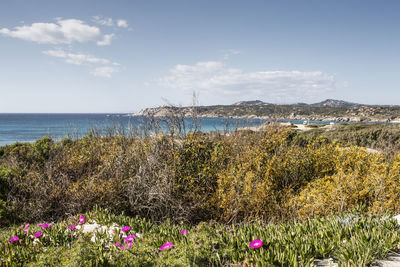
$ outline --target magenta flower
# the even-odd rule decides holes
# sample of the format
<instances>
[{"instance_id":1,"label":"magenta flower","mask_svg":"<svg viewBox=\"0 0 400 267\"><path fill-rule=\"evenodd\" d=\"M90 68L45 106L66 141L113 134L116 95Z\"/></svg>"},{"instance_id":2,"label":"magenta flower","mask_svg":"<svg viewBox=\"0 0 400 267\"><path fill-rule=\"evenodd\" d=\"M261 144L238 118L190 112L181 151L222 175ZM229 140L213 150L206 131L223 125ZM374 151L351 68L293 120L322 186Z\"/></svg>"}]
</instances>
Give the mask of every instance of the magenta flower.
<instances>
[{"instance_id":1,"label":"magenta flower","mask_svg":"<svg viewBox=\"0 0 400 267\"><path fill-rule=\"evenodd\" d=\"M134 235L129 235L131 236L127 236L124 240L124 242L133 242L133 240L137 237Z\"/></svg>"},{"instance_id":2,"label":"magenta flower","mask_svg":"<svg viewBox=\"0 0 400 267\"><path fill-rule=\"evenodd\" d=\"M36 238L40 238L38 237L42 236L42 232L38 232L34 234L35 239Z\"/></svg>"},{"instance_id":3,"label":"magenta flower","mask_svg":"<svg viewBox=\"0 0 400 267\"><path fill-rule=\"evenodd\" d=\"M43 224L40 223L36 225L39 227L42 227Z\"/></svg>"},{"instance_id":4,"label":"magenta flower","mask_svg":"<svg viewBox=\"0 0 400 267\"><path fill-rule=\"evenodd\" d=\"M29 227L30 225L30 223L26 223L24 227L25 229Z\"/></svg>"},{"instance_id":5,"label":"magenta flower","mask_svg":"<svg viewBox=\"0 0 400 267\"><path fill-rule=\"evenodd\" d=\"M160 247L160 251L168 250L169 249L173 247L173 243L172 242L168 242L164 244Z\"/></svg>"},{"instance_id":6,"label":"magenta flower","mask_svg":"<svg viewBox=\"0 0 400 267\"><path fill-rule=\"evenodd\" d=\"M18 236L15 236L11 238L8 240L11 242L16 242L20 239L19 238Z\"/></svg>"},{"instance_id":7,"label":"magenta flower","mask_svg":"<svg viewBox=\"0 0 400 267\"><path fill-rule=\"evenodd\" d=\"M45 229L51 226L51 224L47 223L45 223L40 226L44 229Z\"/></svg>"},{"instance_id":8,"label":"magenta flower","mask_svg":"<svg viewBox=\"0 0 400 267\"><path fill-rule=\"evenodd\" d=\"M23 232L28 232L30 230L28 229L24 229Z\"/></svg>"},{"instance_id":9,"label":"magenta flower","mask_svg":"<svg viewBox=\"0 0 400 267\"><path fill-rule=\"evenodd\" d=\"M127 232L131 229L130 228L129 226L124 226L121 230L121 231L126 232Z\"/></svg>"},{"instance_id":10,"label":"magenta flower","mask_svg":"<svg viewBox=\"0 0 400 267\"><path fill-rule=\"evenodd\" d=\"M180 234L185 235L189 232L185 229L181 231Z\"/></svg>"},{"instance_id":11,"label":"magenta flower","mask_svg":"<svg viewBox=\"0 0 400 267\"><path fill-rule=\"evenodd\" d=\"M83 224L85 221L85 217L84 216L80 216L78 223L81 224Z\"/></svg>"},{"instance_id":12,"label":"magenta flower","mask_svg":"<svg viewBox=\"0 0 400 267\"><path fill-rule=\"evenodd\" d=\"M74 225L70 225L69 224L68 229L72 231L75 230L76 230L76 226Z\"/></svg>"},{"instance_id":13,"label":"magenta flower","mask_svg":"<svg viewBox=\"0 0 400 267\"><path fill-rule=\"evenodd\" d=\"M130 249L132 247L133 243L129 243L128 246Z\"/></svg>"},{"instance_id":14,"label":"magenta flower","mask_svg":"<svg viewBox=\"0 0 400 267\"><path fill-rule=\"evenodd\" d=\"M263 246L263 241L259 240L260 239L256 239L252 241L251 241L249 245L251 249L252 248L259 248Z\"/></svg>"},{"instance_id":15,"label":"magenta flower","mask_svg":"<svg viewBox=\"0 0 400 267\"><path fill-rule=\"evenodd\" d=\"M125 248L125 245L123 245L119 248L122 250L126 249Z\"/></svg>"},{"instance_id":16,"label":"magenta flower","mask_svg":"<svg viewBox=\"0 0 400 267\"><path fill-rule=\"evenodd\" d=\"M116 242L115 245L117 247L121 245L119 242Z\"/></svg>"}]
</instances>

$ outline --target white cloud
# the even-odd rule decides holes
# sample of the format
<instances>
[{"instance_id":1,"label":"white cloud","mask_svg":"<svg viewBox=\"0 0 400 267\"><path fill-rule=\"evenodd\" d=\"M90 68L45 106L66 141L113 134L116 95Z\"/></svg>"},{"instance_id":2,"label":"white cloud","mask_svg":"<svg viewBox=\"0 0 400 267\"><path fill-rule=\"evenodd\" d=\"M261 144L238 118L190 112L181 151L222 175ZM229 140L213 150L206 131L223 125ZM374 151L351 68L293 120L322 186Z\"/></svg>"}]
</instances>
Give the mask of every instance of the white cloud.
<instances>
[{"instance_id":1,"label":"white cloud","mask_svg":"<svg viewBox=\"0 0 400 267\"><path fill-rule=\"evenodd\" d=\"M54 57L63 59L66 63L70 64L79 65L89 65L95 68L89 73L98 77L104 77L111 78L112 74L119 71L120 64L109 60L108 59L96 57L88 54L74 53L69 52L61 49L55 50L49 50L43 51L43 54ZM96 65L104 65L96 68Z\"/></svg>"},{"instance_id":2,"label":"white cloud","mask_svg":"<svg viewBox=\"0 0 400 267\"><path fill-rule=\"evenodd\" d=\"M282 102L283 101L295 101L313 98L321 94L329 92L335 88L335 81L334 76L318 71L307 72L295 71L270 71L248 72L239 69L228 67L225 63L217 61L210 61L208 62L199 62L194 65L177 65L169 71L169 74L159 79L159 83L165 87L174 88L186 91L195 91L203 95L218 97L225 99L231 97L235 99L262 99L268 101Z\"/></svg>"},{"instance_id":3,"label":"white cloud","mask_svg":"<svg viewBox=\"0 0 400 267\"><path fill-rule=\"evenodd\" d=\"M51 50L43 51L44 54L55 57L64 59L66 63L78 65L81 65L85 63L100 64L120 65L118 63L112 62L108 59L95 57L91 55L86 54L82 54L70 53L60 49L56 50Z\"/></svg>"},{"instance_id":4,"label":"white cloud","mask_svg":"<svg viewBox=\"0 0 400 267\"><path fill-rule=\"evenodd\" d=\"M119 19L115 21L111 18L105 18L101 16L94 16L92 17L94 22L103 26L115 26L115 25L119 27L125 28L129 27L129 25L127 21L123 19Z\"/></svg>"},{"instance_id":5,"label":"white cloud","mask_svg":"<svg viewBox=\"0 0 400 267\"><path fill-rule=\"evenodd\" d=\"M119 19L117 22L117 26L120 27L127 28L129 26L126 20Z\"/></svg>"},{"instance_id":6,"label":"white cloud","mask_svg":"<svg viewBox=\"0 0 400 267\"><path fill-rule=\"evenodd\" d=\"M98 27L87 25L83 21L75 19L57 19L57 23L34 23L29 26L17 26L12 30L5 28L0 29L0 34L11 37L43 44L71 44L76 42L83 43L92 41L97 43L97 45L109 45L114 35L112 34L102 34Z\"/></svg>"},{"instance_id":7,"label":"white cloud","mask_svg":"<svg viewBox=\"0 0 400 267\"><path fill-rule=\"evenodd\" d=\"M92 76L101 77L111 78L112 74L119 71L120 70L116 67L109 66L105 66L103 67L97 67L91 71Z\"/></svg>"},{"instance_id":8,"label":"white cloud","mask_svg":"<svg viewBox=\"0 0 400 267\"><path fill-rule=\"evenodd\" d=\"M106 26L113 26L114 24L114 22L112 18L104 18L100 16L93 16L93 21L101 25Z\"/></svg>"},{"instance_id":9,"label":"white cloud","mask_svg":"<svg viewBox=\"0 0 400 267\"><path fill-rule=\"evenodd\" d=\"M233 49L228 49L230 50L225 50L225 54L223 55L223 59L226 60L227 60L233 55L237 55L241 53L241 51Z\"/></svg>"},{"instance_id":10,"label":"white cloud","mask_svg":"<svg viewBox=\"0 0 400 267\"><path fill-rule=\"evenodd\" d=\"M97 45L102 46L110 45L111 43L111 41L114 36L114 34L107 34L103 36L102 40L97 41Z\"/></svg>"}]
</instances>

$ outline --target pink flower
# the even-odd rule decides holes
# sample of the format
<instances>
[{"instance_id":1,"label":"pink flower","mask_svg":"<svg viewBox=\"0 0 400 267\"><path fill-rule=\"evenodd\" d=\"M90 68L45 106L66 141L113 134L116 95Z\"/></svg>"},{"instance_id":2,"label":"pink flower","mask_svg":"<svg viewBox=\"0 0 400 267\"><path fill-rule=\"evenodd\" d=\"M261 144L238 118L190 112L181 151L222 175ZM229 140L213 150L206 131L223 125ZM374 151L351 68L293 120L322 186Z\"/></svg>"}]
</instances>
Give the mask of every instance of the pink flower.
<instances>
[{"instance_id":1,"label":"pink flower","mask_svg":"<svg viewBox=\"0 0 400 267\"><path fill-rule=\"evenodd\" d=\"M81 224L83 224L85 221L85 217L84 216L80 216L78 223Z\"/></svg>"},{"instance_id":2,"label":"pink flower","mask_svg":"<svg viewBox=\"0 0 400 267\"><path fill-rule=\"evenodd\" d=\"M43 223L45 224L41 224L41 226L44 230L45 229L51 226L51 224L47 223Z\"/></svg>"},{"instance_id":3,"label":"pink flower","mask_svg":"<svg viewBox=\"0 0 400 267\"><path fill-rule=\"evenodd\" d=\"M252 248L259 248L263 246L263 241L259 240L260 239L256 239L252 241L251 241L249 245L251 249Z\"/></svg>"},{"instance_id":4,"label":"pink flower","mask_svg":"<svg viewBox=\"0 0 400 267\"><path fill-rule=\"evenodd\" d=\"M42 227L43 224L40 223L36 225L39 227Z\"/></svg>"},{"instance_id":5,"label":"pink flower","mask_svg":"<svg viewBox=\"0 0 400 267\"><path fill-rule=\"evenodd\" d=\"M119 242L116 242L115 245L117 247L121 245Z\"/></svg>"},{"instance_id":6,"label":"pink flower","mask_svg":"<svg viewBox=\"0 0 400 267\"><path fill-rule=\"evenodd\" d=\"M72 231L75 230L76 230L76 226L74 225L70 225L69 224L68 229Z\"/></svg>"},{"instance_id":7,"label":"pink flower","mask_svg":"<svg viewBox=\"0 0 400 267\"><path fill-rule=\"evenodd\" d=\"M41 236L42 236L42 232L38 232L34 234L34 237L37 238Z\"/></svg>"},{"instance_id":8,"label":"pink flower","mask_svg":"<svg viewBox=\"0 0 400 267\"><path fill-rule=\"evenodd\" d=\"M130 249L132 247L133 243L129 243L128 246Z\"/></svg>"},{"instance_id":9,"label":"pink flower","mask_svg":"<svg viewBox=\"0 0 400 267\"><path fill-rule=\"evenodd\" d=\"M168 242L164 244L160 247L160 251L168 250L169 249L173 247L173 243L172 242Z\"/></svg>"},{"instance_id":10,"label":"pink flower","mask_svg":"<svg viewBox=\"0 0 400 267\"><path fill-rule=\"evenodd\" d=\"M28 228L30 225L30 223L26 223L24 227L24 228Z\"/></svg>"},{"instance_id":11,"label":"pink flower","mask_svg":"<svg viewBox=\"0 0 400 267\"><path fill-rule=\"evenodd\" d=\"M122 250L126 249L125 248L125 245L123 245L119 248Z\"/></svg>"},{"instance_id":12,"label":"pink flower","mask_svg":"<svg viewBox=\"0 0 400 267\"><path fill-rule=\"evenodd\" d=\"M129 235L131 236L127 236L124 240L124 242L133 242L133 240L137 237L134 235Z\"/></svg>"},{"instance_id":13,"label":"pink flower","mask_svg":"<svg viewBox=\"0 0 400 267\"><path fill-rule=\"evenodd\" d=\"M185 229L181 231L180 234L185 235L189 232Z\"/></svg>"},{"instance_id":14,"label":"pink flower","mask_svg":"<svg viewBox=\"0 0 400 267\"><path fill-rule=\"evenodd\" d=\"M121 230L121 231L126 232L127 232L131 229L130 228L129 226L124 226Z\"/></svg>"},{"instance_id":15,"label":"pink flower","mask_svg":"<svg viewBox=\"0 0 400 267\"><path fill-rule=\"evenodd\" d=\"M28 229L24 229L23 232L28 232L30 230Z\"/></svg>"},{"instance_id":16,"label":"pink flower","mask_svg":"<svg viewBox=\"0 0 400 267\"><path fill-rule=\"evenodd\" d=\"M343 240L342 243L345 244L348 242L345 240Z\"/></svg>"},{"instance_id":17,"label":"pink flower","mask_svg":"<svg viewBox=\"0 0 400 267\"><path fill-rule=\"evenodd\" d=\"M18 236L15 236L11 238L8 240L11 242L16 242L20 239L19 238Z\"/></svg>"},{"instance_id":18,"label":"pink flower","mask_svg":"<svg viewBox=\"0 0 400 267\"><path fill-rule=\"evenodd\" d=\"M295 232L291 232L291 235L294 236L295 234Z\"/></svg>"}]
</instances>

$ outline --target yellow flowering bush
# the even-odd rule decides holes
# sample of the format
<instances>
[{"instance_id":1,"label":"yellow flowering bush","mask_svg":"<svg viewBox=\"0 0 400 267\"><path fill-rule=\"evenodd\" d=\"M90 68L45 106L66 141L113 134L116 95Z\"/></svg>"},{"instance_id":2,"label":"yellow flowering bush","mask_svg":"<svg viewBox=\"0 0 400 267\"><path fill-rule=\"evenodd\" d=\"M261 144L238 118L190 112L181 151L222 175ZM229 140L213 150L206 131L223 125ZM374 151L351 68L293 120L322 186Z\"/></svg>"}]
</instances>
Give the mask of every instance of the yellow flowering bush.
<instances>
[{"instance_id":1,"label":"yellow flowering bush","mask_svg":"<svg viewBox=\"0 0 400 267\"><path fill-rule=\"evenodd\" d=\"M2 210L18 210L20 219L57 218L70 214L86 212L96 205L118 212L145 217L158 222L172 217L177 221L197 222L207 220L216 220L224 222L262 221L279 221L325 214L349 212L356 209L377 214L387 212L400 213L400 154L392 158L379 153L372 153L363 148L351 145L343 146L323 136L305 136L288 129L273 126L262 132L238 131L226 134L193 132L185 135L175 135L159 134L155 136L131 137L118 135L105 137L92 134L76 140L65 139L54 143L49 137L32 144L16 144L0 148L0 169L4 173L1 183L7 185L0 193Z\"/></svg>"}]
</instances>

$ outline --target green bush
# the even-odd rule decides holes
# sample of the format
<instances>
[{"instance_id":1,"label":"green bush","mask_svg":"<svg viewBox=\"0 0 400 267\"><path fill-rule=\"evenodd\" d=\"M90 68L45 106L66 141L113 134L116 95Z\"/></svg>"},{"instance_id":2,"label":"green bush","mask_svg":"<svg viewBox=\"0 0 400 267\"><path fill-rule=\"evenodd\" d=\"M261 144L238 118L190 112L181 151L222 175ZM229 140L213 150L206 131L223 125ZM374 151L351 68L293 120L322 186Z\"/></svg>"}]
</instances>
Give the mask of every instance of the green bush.
<instances>
[{"instance_id":1,"label":"green bush","mask_svg":"<svg viewBox=\"0 0 400 267\"><path fill-rule=\"evenodd\" d=\"M69 214L83 213L92 209L95 205L134 216L138 215L159 223L167 219L194 223L213 220L225 222L261 221L284 221L296 218L307 218L320 214L348 212L360 205L365 206L364 212L380 214L387 212L398 213L400 209L396 201L400 187L398 158L368 152L363 148L332 141L329 136L314 136L296 132L289 129L271 126L264 132L238 131L226 135L211 133L190 133L186 135L168 135L162 134L152 137L130 137L118 135L105 137L97 136L93 133L78 140L65 139L55 143L47 136L32 144L15 144L1 148L3 154L0 158L0 189L3 211L16 211L20 220L60 219Z\"/></svg>"}]
</instances>

